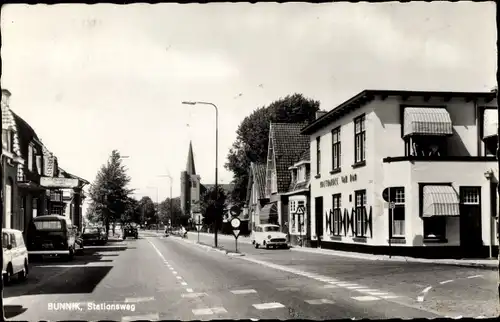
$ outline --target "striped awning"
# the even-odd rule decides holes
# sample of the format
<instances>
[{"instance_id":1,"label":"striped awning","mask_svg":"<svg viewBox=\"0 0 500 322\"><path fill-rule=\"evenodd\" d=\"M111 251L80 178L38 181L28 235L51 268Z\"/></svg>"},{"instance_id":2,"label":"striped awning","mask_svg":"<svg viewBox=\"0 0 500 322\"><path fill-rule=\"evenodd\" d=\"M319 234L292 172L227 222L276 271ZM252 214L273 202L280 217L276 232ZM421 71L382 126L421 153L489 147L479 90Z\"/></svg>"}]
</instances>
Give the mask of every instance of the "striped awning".
<instances>
[{"instance_id":1,"label":"striped awning","mask_svg":"<svg viewBox=\"0 0 500 322\"><path fill-rule=\"evenodd\" d=\"M404 109L404 136L413 135L440 135L444 136L453 134L453 125L448 111L444 108L418 108L408 107Z\"/></svg>"},{"instance_id":2,"label":"striped awning","mask_svg":"<svg viewBox=\"0 0 500 322\"><path fill-rule=\"evenodd\" d=\"M265 224L269 223L269 219L276 218L277 218L278 215L276 203L271 203L266 205L260 210L259 215L259 219L261 224Z\"/></svg>"},{"instance_id":3,"label":"striped awning","mask_svg":"<svg viewBox=\"0 0 500 322\"><path fill-rule=\"evenodd\" d=\"M487 138L489 137L496 136L497 135L498 123L498 110L496 109L486 109L484 110L483 121L483 138Z\"/></svg>"},{"instance_id":4,"label":"striped awning","mask_svg":"<svg viewBox=\"0 0 500 322\"><path fill-rule=\"evenodd\" d=\"M444 185L429 185L423 187L423 212L422 217L445 216L460 216L460 211L459 204L460 204L458 195L452 186Z\"/></svg>"}]
</instances>

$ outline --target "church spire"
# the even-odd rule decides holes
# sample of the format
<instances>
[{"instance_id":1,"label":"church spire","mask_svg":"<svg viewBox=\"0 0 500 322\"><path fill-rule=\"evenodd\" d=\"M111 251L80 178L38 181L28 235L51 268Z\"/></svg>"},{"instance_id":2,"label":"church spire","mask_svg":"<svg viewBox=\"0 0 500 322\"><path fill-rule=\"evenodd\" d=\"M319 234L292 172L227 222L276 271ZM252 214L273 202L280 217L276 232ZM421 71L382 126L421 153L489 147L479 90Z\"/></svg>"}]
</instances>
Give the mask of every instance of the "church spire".
<instances>
[{"instance_id":1,"label":"church spire","mask_svg":"<svg viewBox=\"0 0 500 322\"><path fill-rule=\"evenodd\" d=\"M186 169L187 173L192 175L196 174L195 167L193 151L192 147L192 143L190 140L189 149L187 162L187 166Z\"/></svg>"}]
</instances>

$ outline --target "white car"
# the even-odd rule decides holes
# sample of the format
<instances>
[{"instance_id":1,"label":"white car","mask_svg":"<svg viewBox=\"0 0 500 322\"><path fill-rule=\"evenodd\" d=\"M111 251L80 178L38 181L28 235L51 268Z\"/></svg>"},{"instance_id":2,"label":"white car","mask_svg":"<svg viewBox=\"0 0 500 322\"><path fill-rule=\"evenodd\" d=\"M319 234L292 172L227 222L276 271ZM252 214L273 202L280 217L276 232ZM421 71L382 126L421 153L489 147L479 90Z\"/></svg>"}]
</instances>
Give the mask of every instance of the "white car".
<instances>
[{"instance_id":1,"label":"white car","mask_svg":"<svg viewBox=\"0 0 500 322\"><path fill-rule=\"evenodd\" d=\"M3 264L2 273L4 284L7 285L11 282L12 276L16 275L20 280L24 280L27 278L29 269L28 255L28 251L25 244L23 235L21 231L13 229L2 229Z\"/></svg>"},{"instance_id":2,"label":"white car","mask_svg":"<svg viewBox=\"0 0 500 322\"><path fill-rule=\"evenodd\" d=\"M271 247L281 247L288 248L288 244L287 235L281 232L279 225L267 224L257 225L252 233L252 238L251 236L252 244L257 248L260 246L266 247L267 250Z\"/></svg>"}]
</instances>

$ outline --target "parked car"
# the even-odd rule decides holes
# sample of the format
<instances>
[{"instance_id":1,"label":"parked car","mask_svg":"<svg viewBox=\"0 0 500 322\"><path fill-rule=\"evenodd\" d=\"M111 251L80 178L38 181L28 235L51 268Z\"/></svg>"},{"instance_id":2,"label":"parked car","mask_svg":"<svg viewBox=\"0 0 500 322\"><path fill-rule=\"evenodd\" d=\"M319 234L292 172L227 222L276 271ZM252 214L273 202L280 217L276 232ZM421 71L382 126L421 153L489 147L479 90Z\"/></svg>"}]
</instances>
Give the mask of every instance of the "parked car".
<instances>
[{"instance_id":1,"label":"parked car","mask_svg":"<svg viewBox=\"0 0 500 322\"><path fill-rule=\"evenodd\" d=\"M19 280L26 280L28 275L29 269L28 252L24 240L24 238L21 231L13 229L2 229L2 235L3 261L2 276L4 285L10 284L11 280L14 275L17 275Z\"/></svg>"},{"instance_id":2,"label":"parked car","mask_svg":"<svg viewBox=\"0 0 500 322\"><path fill-rule=\"evenodd\" d=\"M28 254L31 256L42 256L47 255L66 256L69 260L73 259L75 252L77 231L69 219L63 216L55 215L45 215L33 218L29 226L27 242Z\"/></svg>"},{"instance_id":3,"label":"parked car","mask_svg":"<svg viewBox=\"0 0 500 322\"><path fill-rule=\"evenodd\" d=\"M251 240L256 249L260 246L266 247L267 250L271 247L275 248L279 247L288 248L288 244L287 235L280 231L280 226L271 224L265 224L261 225L257 225L251 235Z\"/></svg>"},{"instance_id":4,"label":"parked car","mask_svg":"<svg viewBox=\"0 0 500 322\"><path fill-rule=\"evenodd\" d=\"M124 226L123 231L123 237L124 241L127 237L133 237L136 239L138 239L138 230L136 226L134 225L128 224Z\"/></svg>"},{"instance_id":5,"label":"parked car","mask_svg":"<svg viewBox=\"0 0 500 322\"><path fill-rule=\"evenodd\" d=\"M83 230L82 237L84 245L97 244L102 245L106 244L107 240L107 236L104 231L106 230L101 227L87 227Z\"/></svg>"}]
</instances>

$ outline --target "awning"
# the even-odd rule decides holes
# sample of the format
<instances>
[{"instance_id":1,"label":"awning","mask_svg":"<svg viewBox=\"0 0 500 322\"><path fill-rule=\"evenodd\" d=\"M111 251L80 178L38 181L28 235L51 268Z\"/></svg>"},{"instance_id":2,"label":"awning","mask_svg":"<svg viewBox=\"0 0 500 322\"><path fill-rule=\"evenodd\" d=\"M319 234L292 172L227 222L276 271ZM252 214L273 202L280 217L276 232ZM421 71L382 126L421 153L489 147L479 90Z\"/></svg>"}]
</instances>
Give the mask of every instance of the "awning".
<instances>
[{"instance_id":1,"label":"awning","mask_svg":"<svg viewBox=\"0 0 500 322\"><path fill-rule=\"evenodd\" d=\"M261 224L264 224L269 223L269 220L273 221L273 219L277 219L278 215L276 203L271 203L266 205L260 210L259 215L259 219Z\"/></svg>"},{"instance_id":2,"label":"awning","mask_svg":"<svg viewBox=\"0 0 500 322\"><path fill-rule=\"evenodd\" d=\"M486 109L484 110L483 125L483 138L487 138L489 137L496 136L497 135L498 123L498 110L496 109Z\"/></svg>"},{"instance_id":3,"label":"awning","mask_svg":"<svg viewBox=\"0 0 500 322\"><path fill-rule=\"evenodd\" d=\"M458 195L452 186L444 185L432 186L434 185L429 185L423 187L423 217L444 216L459 216L460 214L459 204L460 204Z\"/></svg>"},{"instance_id":4,"label":"awning","mask_svg":"<svg viewBox=\"0 0 500 322\"><path fill-rule=\"evenodd\" d=\"M45 187L34 182L30 181L18 181L17 184L18 188L26 190L31 191L39 192L47 190L47 187Z\"/></svg>"},{"instance_id":5,"label":"awning","mask_svg":"<svg viewBox=\"0 0 500 322\"><path fill-rule=\"evenodd\" d=\"M409 107L404 109L404 136L413 135L437 135L444 136L453 134L453 127L450 115L445 108L413 108Z\"/></svg>"}]
</instances>

